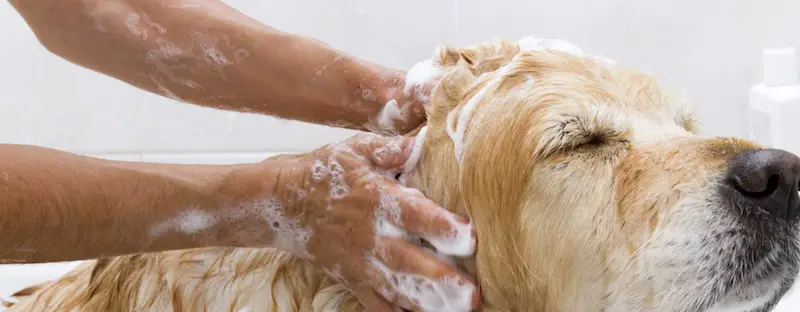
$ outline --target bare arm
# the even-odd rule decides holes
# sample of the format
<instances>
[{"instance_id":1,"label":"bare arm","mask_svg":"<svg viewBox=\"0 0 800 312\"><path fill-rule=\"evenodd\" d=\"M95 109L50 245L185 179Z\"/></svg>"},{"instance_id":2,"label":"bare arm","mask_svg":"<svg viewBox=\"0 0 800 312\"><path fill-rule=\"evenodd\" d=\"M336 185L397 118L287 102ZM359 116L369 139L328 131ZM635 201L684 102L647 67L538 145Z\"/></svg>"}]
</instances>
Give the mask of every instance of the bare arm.
<instances>
[{"instance_id":1,"label":"bare arm","mask_svg":"<svg viewBox=\"0 0 800 312\"><path fill-rule=\"evenodd\" d=\"M413 148L414 139L407 137L382 137L372 134L363 134L304 155L275 158L254 164L210 166L138 163L102 160L34 146L0 144L0 263L29 263L79 260L127 254L212 246L255 247L275 247L312 262L349 287L370 311L393 311L393 300L403 303L449 302L454 306L475 307L480 303L480 294L474 279L406 240L407 235L424 238L446 255L467 256L474 252L476 233L468 222L431 202L421 192L398 185L392 178L404 169ZM420 295L419 291L426 283L443 278L452 280L451 291ZM415 287L399 287L390 281L398 279L397 274L414 276Z\"/></svg>"},{"instance_id":2,"label":"bare arm","mask_svg":"<svg viewBox=\"0 0 800 312\"><path fill-rule=\"evenodd\" d=\"M208 166L153 164L102 160L39 147L19 145L0 145L0 263L29 263L77 260L124 254L218 245L228 243L226 233L209 231L217 220L213 218L221 207L228 207L236 203L221 192L216 192L229 173L241 166ZM270 181L266 173L263 180Z\"/></svg>"},{"instance_id":3,"label":"bare arm","mask_svg":"<svg viewBox=\"0 0 800 312\"><path fill-rule=\"evenodd\" d=\"M381 110L392 98L403 102L403 72L360 60L312 39L282 32L264 25L217 0L10 0L46 48L69 61L121 80L140 88L182 101L215 108L267 114L289 119L361 129L375 127ZM422 111L418 110L411 126L399 126L401 133L414 127L421 121Z\"/></svg>"}]
</instances>

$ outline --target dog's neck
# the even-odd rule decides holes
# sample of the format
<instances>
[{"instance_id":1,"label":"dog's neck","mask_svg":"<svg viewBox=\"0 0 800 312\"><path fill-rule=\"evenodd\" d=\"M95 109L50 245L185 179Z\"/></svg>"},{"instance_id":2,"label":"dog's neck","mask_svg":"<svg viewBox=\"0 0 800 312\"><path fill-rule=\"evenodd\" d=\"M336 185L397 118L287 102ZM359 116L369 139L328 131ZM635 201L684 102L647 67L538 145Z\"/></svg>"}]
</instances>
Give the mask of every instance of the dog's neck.
<instances>
[{"instance_id":1,"label":"dog's neck","mask_svg":"<svg viewBox=\"0 0 800 312\"><path fill-rule=\"evenodd\" d=\"M508 237L510 232L496 233L481 232L480 220L473 220L464 204L459 183L460 168L456 161L453 143L445 133L443 123L429 122L422 148L422 153L415 169L406 179L406 185L420 190L430 199L450 211L464 217L470 218L477 228L479 240L479 253L481 245L486 246L493 240L492 236L501 237ZM494 277L486 276L481 276L480 272L489 272L493 270L480 270L476 256L455 260L459 268L478 278L484 289L488 285L494 286L498 283L488 281ZM496 299L491 301L501 300L505 298L524 298L529 297L526 290L517 289L514 296L503 292L483 290L484 297L491 297L492 293L496 294ZM499 245L499 249L492 248L493 257L500 259L509 259L512 255L505 256L502 252L498 254L494 251L507 250ZM516 284L517 288L525 288L525 285L511 282L507 284ZM419 128L409 133L409 135L417 135ZM518 277L524 281L523 276Z\"/></svg>"},{"instance_id":2,"label":"dog's neck","mask_svg":"<svg viewBox=\"0 0 800 312\"><path fill-rule=\"evenodd\" d=\"M448 210L464 217L468 217L475 226L478 233L478 248L475 256L456 260L458 267L479 279L485 301L489 303L485 311L543 311L560 310L584 307L591 302L596 307L600 302L603 290L595 289L598 285L591 286L592 290L586 289L585 295L566 293L563 288L575 288L564 283L557 286L553 285L552 276L539 276L534 268L529 268L524 259L528 256L526 248L532 235L523 231L521 216L514 207L466 207L464 196L471 196L462 189L462 174L476 168L462 167L471 165L467 162L459 165L455 158L454 145L444 130L444 123L428 122L421 156L415 169L406 179L406 185L420 190L430 199ZM560 276L564 281L571 280L572 276ZM490 189L485 193L477 194L483 197L489 196ZM580 288L594 281L583 281ZM415 135L420 129L416 129L408 134ZM516 302L508 302L512 297ZM493 164L499 166L505 164Z\"/></svg>"}]
</instances>

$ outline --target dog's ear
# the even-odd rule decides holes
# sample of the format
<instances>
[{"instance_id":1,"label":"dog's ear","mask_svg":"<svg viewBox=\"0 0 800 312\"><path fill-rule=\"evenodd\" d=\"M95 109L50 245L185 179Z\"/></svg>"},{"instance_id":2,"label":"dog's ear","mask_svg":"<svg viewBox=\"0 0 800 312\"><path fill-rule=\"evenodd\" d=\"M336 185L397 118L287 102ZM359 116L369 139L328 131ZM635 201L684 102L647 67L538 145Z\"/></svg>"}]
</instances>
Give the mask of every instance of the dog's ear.
<instances>
[{"instance_id":1,"label":"dog's ear","mask_svg":"<svg viewBox=\"0 0 800 312\"><path fill-rule=\"evenodd\" d=\"M447 114L461 102L471 87L476 83L477 79L467 67L463 66L455 66L450 68L433 89L430 100L430 105L425 109L429 120L436 122L446 120Z\"/></svg>"},{"instance_id":2,"label":"dog's ear","mask_svg":"<svg viewBox=\"0 0 800 312\"><path fill-rule=\"evenodd\" d=\"M438 80L431 93L431 104L426 109L429 120L444 120L449 112L459 104L467 93L478 81L480 75L494 71L511 61L520 50L518 44L500 40L495 42L463 48L456 48L445 45L439 47L434 56L432 65L445 73Z\"/></svg>"},{"instance_id":3,"label":"dog's ear","mask_svg":"<svg viewBox=\"0 0 800 312\"><path fill-rule=\"evenodd\" d=\"M505 40L496 40L498 41L457 49L445 46L439 48L437 55L443 68L461 65L470 70L474 76L479 76L485 73L495 71L512 60L520 51L519 45Z\"/></svg>"}]
</instances>

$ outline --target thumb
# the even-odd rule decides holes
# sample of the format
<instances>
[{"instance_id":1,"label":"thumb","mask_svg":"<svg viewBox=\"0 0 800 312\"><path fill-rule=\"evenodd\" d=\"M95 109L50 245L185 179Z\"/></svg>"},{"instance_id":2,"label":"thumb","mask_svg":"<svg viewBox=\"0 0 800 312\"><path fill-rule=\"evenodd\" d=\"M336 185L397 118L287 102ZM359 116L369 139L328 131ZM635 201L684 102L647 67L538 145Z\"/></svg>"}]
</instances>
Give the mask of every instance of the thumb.
<instances>
[{"instance_id":1,"label":"thumb","mask_svg":"<svg viewBox=\"0 0 800 312\"><path fill-rule=\"evenodd\" d=\"M376 136L376 137L364 143L361 147L361 153L369 159L378 168L390 170L398 169L402 168L410 156L415 142L415 138L398 136L392 137L386 137Z\"/></svg>"}]
</instances>

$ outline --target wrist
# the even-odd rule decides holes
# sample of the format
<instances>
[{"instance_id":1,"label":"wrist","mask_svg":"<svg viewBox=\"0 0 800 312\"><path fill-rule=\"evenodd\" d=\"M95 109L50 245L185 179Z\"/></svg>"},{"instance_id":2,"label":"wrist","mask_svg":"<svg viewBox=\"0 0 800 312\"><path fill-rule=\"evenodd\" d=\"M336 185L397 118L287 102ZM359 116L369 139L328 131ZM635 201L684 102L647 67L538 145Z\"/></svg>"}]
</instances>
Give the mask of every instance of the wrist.
<instances>
[{"instance_id":1,"label":"wrist","mask_svg":"<svg viewBox=\"0 0 800 312\"><path fill-rule=\"evenodd\" d=\"M359 130L371 130L378 122L378 118L386 104L402 95L404 79L404 72L352 57L350 57L342 64L343 80L346 84L343 88L347 92L339 105L353 117L351 121Z\"/></svg>"},{"instance_id":2,"label":"wrist","mask_svg":"<svg viewBox=\"0 0 800 312\"><path fill-rule=\"evenodd\" d=\"M371 70L371 74L364 74L364 80L358 85L351 87L357 91L353 91L353 98L350 102L363 108L359 112L363 121L362 130L366 130L377 133L388 134L394 131L393 126L393 122L387 118L392 117L398 106L402 104L404 99L403 93L404 77L404 72L375 65Z\"/></svg>"},{"instance_id":3,"label":"wrist","mask_svg":"<svg viewBox=\"0 0 800 312\"><path fill-rule=\"evenodd\" d=\"M294 177L292 168L293 158L282 158L268 159L259 163L242 165L228 172L217 186L215 192L217 199L221 204L217 208L217 215L222 216L215 239L214 244L220 246L243 247L274 247L275 235L273 225L279 218L295 211L297 203L286 201L284 197L288 185Z\"/></svg>"},{"instance_id":4,"label":"wrist","mask_svg":"<svg viewBox=\"0 0 800 312\"><path fill-rule=\"evenodd\" d=\"M110 254L129 253L132 247L137 252L146 252L214 246L218 245L217 232L223 218L220 208L225 206L227 198L216 192L222 180L235 166L169 164L99 160L89 158L87 161L102 178L92 182L88 177L84 183L97 183L97 189L92 191L91 201L79 204L82 208L94 209L95 219L111 218L116 223L112 227L126 234L115 238L107 238L119 245ZM105 207L114 207L110 212Z\"/></svg>"}]
</instances>

